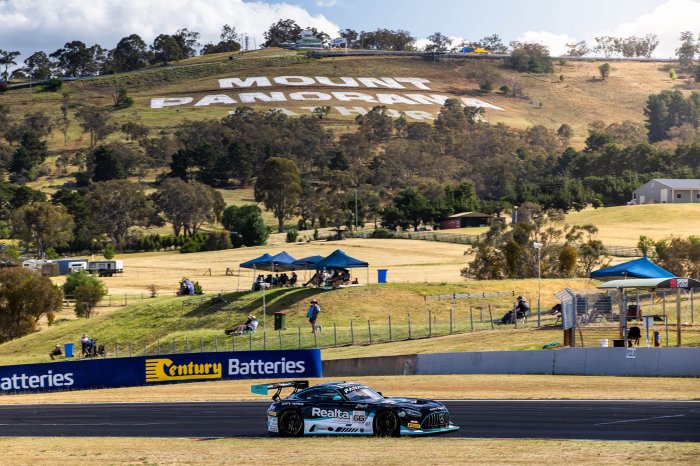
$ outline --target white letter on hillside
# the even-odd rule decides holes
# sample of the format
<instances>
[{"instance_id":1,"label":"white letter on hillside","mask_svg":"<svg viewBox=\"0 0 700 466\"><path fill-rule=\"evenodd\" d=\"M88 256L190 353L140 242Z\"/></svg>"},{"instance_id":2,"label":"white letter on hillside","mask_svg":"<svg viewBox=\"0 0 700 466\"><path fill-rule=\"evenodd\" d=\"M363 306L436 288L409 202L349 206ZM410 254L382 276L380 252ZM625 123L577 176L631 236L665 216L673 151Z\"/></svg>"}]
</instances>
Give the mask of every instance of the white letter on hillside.
<instances>
[{"instance_id":1,"label":"white letter on hillside","mask_svg":"<svg viewBox=\"0 0 700 466\"><path fill-rule=\"evenodd\" d=\"M373 103L377 103L376 99L372 96L368 94L356 92L332 92L333 96L337 99L343 101L347 101L358 100Z\"/></svg>"},{"instance_id":2,"label":"white letter on hillside","mask_svg":"<svg viewBox=\"0 0 700 466\"><path fill-rule=\"evenodd\" d=\"M387 104L398 104L417 105L417 102L414 101L400 95L396 94L377 94L377 99L380 103Z\"/></svg>"},{"instance_id":3,"label":"white letter on hillside","mask_svg":"<svg viewBox=\"0 0 700 466\"><path fill-rule=\"evenodd\" d=\"M208 106L212 104L226 104L224 105L236 104L237 102L229 96L223 94L221 95L209 95L205 96L196 103L195 106Z\"/></svg>"},{"instance_id":4,"label":"white letter on hillside","mask_svg":"<svg viewBox=\"0 0 700 466\"><path fill-rule=\"evenodd\" d=\"M274 102L285 101L287 100L283 92L272 92L268 95L262 92L252 92L250 93L239 93L239 98L242 103L253 103L257 100L264 102Z\"/></svg>"},{"instance_id":5,"label":"white letter on hillside","mask_svg":"<svg viewBox=\"0 0 700 466\"><path fill-rule=\"evenodd\" d=\"M366 108L360 107L354 107L348 108L340 106L336 106L338 107L333 107L342 115L349 116L353 114L365 115L368 113Z\"/></svg>"},{"instance_id":6,"label":"white letter on hillside","mask_svg":"<svg viewBox=\"0 0 700 466\"><path fill-rule=\"evenodd\" d=\"M290 99L294 100L307 101L320 101L331 100L331 96L327 93L315 92L296 92L289 94Z\"/></svg>"},{"instance_id":7,"label":"white letter on hillside","mask_svg":"<svg viewBox=\"0 0 700 466\"><path fill-rule=\"evenodd\" d=\"M408 97L416 101L417 103L429 105L434 104L443 105L448 98L447 96L432 94L434 95L412 94L404 94Z\"/></svg>"},{"instance_id":8,"label":"white letter on hillside","mask_svg":"<svg viewBox=\"0 0 700 466\"><path fill-rule=\"evenodd\" d=\"M423 83L428 83L431 81L430 80L419 78L415 78L409 77L407 78L395 78L395 80L399 82L410 83L417 87L416 88L424 90L432 90L427 86Z\"/></svg>"},{"instance_id":9,"label":"white letter on hillside","mask_svg":"<svg viewBox=\"0 0 700 466\"><path fill-rule=\"evenodd\" d=\"M274 80L278 84L294 86L300 86L311 85L315 84L315 80L313 78L302 76L282 76L280 77L275 77Z\"/></svg>"},{"instance_id":10,"label":"white letter on hillside","mask_svg":"<svg viewBox=\"0 0 700 466\"><path fill-rule=\"evenodd\" d=\"M466 106L488 108L496 110L503 110L502 108L489 103L483 101L479 99L469 98L465 97L461 99Z\"/></svg>"},{"instance_id":11,"label":"white letter on hillside","mask_svg":"<svg viewBox=\"0 0 700 466\"><path fill-rule=\"evenodd\" d=\"M168 106L174 106L183 105L192 102L193 98L191 97L174 97L170 98L152 98L151 101L150 108L155 109L162 108Z\"/></svg>"},{"instance_id":12,"label":"white letter on hillside","mask_svg":"<svg viewBox=\"0 0 700 466\"><path fill-rule=\"evenodd\" d=\"M410 110L405 112L406 115L411 118L418 120L426 119L430 120L434 120L434 118L432 114L428 112L422 111L412 110Z\"/></svg>"},{"instance_id":13,"label":"white letter on hillside","mask_svg":"<svg viewBox=\"0 0 700 466\"><path fill-rule=\"evenodd\" d=\"M358 78L359 81L367 87L372 88L383 87L397 89L404 89L404 86L400 84L392 78L387 77L379 78L366 78Z\"/></svg>"},{"instance_id":14,"label":"white letter on hillside","mask_svg":"<svg viewBox=\"0 0 700 466\"><path fill-rule=\"evenodd\" d=\"M220 88L233 88L234 86L241 87L251 87L254 83L259 87L270 87L271 84L268 78L264 77L250 77L243 80L239 78L233 78L219 79Z\"/></svg>"},{"instance_id":15,"label":"white letter on hillside","mask_svg":"<svg viewBox=\"0 0 700 466\"><path fill-rule=\"evenodd\" d=\"M326 77L318 77L317 75L316 79L319 84L330 86L343 87L359 87L359 85L355 79L348 77L343 77L337 78L343 81L343 83L336 83L332 82L330 78Z\"/></svg>"}]
</instances>

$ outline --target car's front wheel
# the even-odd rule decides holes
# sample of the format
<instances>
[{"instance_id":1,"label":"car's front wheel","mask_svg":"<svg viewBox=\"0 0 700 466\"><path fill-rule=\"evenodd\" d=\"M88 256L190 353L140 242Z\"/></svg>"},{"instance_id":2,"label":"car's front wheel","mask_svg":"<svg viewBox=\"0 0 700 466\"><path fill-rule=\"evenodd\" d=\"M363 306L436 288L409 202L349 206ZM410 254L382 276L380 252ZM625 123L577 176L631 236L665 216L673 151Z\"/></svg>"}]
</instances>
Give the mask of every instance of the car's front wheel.
<instances>
[{"instance_id":1,"label":"car's front wheel","mask_svg":"<svg viewBox=\"0 0 700 466\"><path fill-rule=\"evenodd\" d=\"M377 413L374 423L374 434L381 437L399 436L400 425L398 417L393 411L388 410L384 410Z\"/></svg>"},{"instance_id":2,"label":"car's front wheel","mask_svg":"<svg viewBox=\"0 0 700 466\"><path fill-rule=\"evenodd\" d=\"M304 430L304 422L301 413L295 409L289 409L282 412L279 418L278 425L279 435L283 437L297 437L302 435Z\"/></svg>"}]
</instances>

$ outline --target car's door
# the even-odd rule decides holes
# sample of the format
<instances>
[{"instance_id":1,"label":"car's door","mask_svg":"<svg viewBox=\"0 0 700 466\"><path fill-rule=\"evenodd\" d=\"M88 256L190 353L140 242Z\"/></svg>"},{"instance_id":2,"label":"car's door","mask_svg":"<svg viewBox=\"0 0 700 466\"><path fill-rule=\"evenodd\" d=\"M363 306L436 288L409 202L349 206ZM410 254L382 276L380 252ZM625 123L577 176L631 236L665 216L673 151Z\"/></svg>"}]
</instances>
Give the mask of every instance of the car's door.
<instances>
[{"instance_id":1,"label":"car's door","mask_svg":"<svg viewBox=\"0 0 700 466\"><path fill-rule=\"evenodd\" d=\"M331 387L319 387L319 388L306 391L302 396L305 404L304 408L305 432L315 434L361 433L360 428L356 426L353 420L353 407L357 403L348 403L338 390Z\"/></svg>"}]
</instances>

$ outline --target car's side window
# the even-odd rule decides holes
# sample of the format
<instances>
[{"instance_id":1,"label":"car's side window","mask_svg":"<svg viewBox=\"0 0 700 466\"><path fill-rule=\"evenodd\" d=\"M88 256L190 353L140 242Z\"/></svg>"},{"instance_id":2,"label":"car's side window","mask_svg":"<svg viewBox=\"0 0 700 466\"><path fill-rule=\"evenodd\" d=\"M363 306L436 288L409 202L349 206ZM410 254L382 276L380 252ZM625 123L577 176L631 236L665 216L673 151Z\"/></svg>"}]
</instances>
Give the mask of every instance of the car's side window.
<instances>
[{"instance_id":1,"label":"car's side window","mask_svg":"<svg viewBox=\"0 0 700 466\"><path fill-rule=\"evenodd\" d=\"M297 395L298 398L308 401L332 401L335 396L339 395L339 392L337 390L330 388L319 388L306 391Z\"/></svg>"}]
</instances>

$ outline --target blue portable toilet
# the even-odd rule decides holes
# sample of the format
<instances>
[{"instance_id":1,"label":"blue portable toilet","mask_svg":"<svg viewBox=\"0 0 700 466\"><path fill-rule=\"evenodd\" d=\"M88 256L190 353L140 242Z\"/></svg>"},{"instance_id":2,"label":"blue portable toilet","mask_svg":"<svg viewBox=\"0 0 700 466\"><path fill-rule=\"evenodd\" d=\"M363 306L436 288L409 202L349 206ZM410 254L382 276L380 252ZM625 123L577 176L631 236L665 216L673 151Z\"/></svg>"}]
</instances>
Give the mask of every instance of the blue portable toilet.
<instances>
[{"instance_id":1,"label":"blue portable toilet","mask_svg":"<svg viewBox=\"0 0 700 466\"><path fill-rule=\"evenodd\" d=\"M388 269L379 269L377 270L378 274L378 283L387 283L387 275Z\"/></svg>"},{"instance_id":2,"label":"blue portable toilet","mask_svg":"<svg viewBox=\"0 0 700 466\"><path fill-rule=\"evenodd\" d=\"M74 357L74 343L65 343L64 346L64 354L66 358L70 358Z\"/></svg>"}]
</instances>

